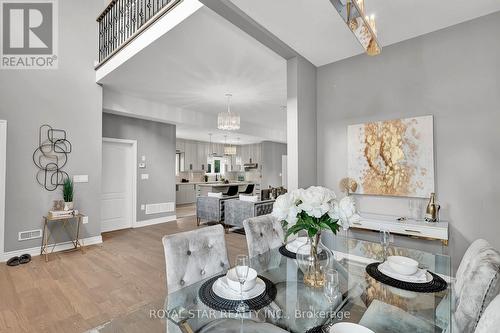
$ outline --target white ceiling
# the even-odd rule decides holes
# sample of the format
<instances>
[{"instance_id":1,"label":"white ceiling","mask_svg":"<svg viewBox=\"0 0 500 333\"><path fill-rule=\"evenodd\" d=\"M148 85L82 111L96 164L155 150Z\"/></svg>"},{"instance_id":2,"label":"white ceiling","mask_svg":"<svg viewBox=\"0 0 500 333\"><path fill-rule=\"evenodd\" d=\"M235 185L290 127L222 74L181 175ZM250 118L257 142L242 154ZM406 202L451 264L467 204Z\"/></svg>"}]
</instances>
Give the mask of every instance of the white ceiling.
<instances>
[{"instance_id":1,"label":"white ceiling","mask_svg":"<svg viewBox=\"0 0 500 333\"><path fill-rule=\"evenodd\" d=\"M362 53L363 50L328 0L230 0L253 19L315 65L320 66ZM500 0L441 0L437 1L425 0L365 0L366 12L376 15L378 38L383 47L495 12L500 10Z\"/></svg>"},{"instance_id":2,"label":"white ceiling","mask_svg":"<svg viewBox=\"0 0 500 333\"><path fill-rule=\"evenodd\" d=\"M233 93L231 110L239 113L242 120L242 130L240 134L231 133L232 137L240 136L242 143L251 143L266 140L266 137L253 137L243 128L247 123L249 128L266 127L269 132L275 129L283 131L286 122L285 115L281 106L286 104L286 61L248 35L207 8L203 7L166 34L105 77L101 82L105 88L124 94L186 110L214 114L226 110L226 93ZM216 133L216 120L211 123L198 124L190 123L178 124L178 136L189 139L200 140L208 140L208 132Z\"/></svg>"}]
</instances>

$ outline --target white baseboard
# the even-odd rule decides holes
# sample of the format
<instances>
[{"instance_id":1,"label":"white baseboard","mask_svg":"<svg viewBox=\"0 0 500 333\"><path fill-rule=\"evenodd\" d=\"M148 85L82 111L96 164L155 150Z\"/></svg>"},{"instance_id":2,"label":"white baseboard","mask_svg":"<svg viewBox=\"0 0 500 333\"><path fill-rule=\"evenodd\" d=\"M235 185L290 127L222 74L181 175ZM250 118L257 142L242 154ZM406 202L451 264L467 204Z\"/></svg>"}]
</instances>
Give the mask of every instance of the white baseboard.
<instances>
[{"instance_id":1,"label":"white baseboard","mask_svg":"<svg viewBox=\"0 0 500 333\"><path fill-rule=\"evenodd\" d=\"M15 256L19 256L23 254L29 254L33 257L34 256L40 256L40 247L34 247L32 248L12 251L3 253L0 257L0 262L4 262ZM79 241L85 246L93 245L102 243L102 238L101 235L82 239ZM67 250L73 248L73 243L71 241L60 243L54 247L54 252L58 252ZM49 250L50 252L50 247Z\"/></svg>"},{"instance_id":2,"label":"white baseboard","mask_svg":"<svg viewBox=\"0 0 500 333\"><path fill-rule=\"evenodd\" d=\"M163 217L154 219L145 220L136 222L133 228L136 228L148 226L158 224L169 222L171 222L177 220L177 216L176 215L172 215L172 216Z\"/></svg>"}]
</instances>

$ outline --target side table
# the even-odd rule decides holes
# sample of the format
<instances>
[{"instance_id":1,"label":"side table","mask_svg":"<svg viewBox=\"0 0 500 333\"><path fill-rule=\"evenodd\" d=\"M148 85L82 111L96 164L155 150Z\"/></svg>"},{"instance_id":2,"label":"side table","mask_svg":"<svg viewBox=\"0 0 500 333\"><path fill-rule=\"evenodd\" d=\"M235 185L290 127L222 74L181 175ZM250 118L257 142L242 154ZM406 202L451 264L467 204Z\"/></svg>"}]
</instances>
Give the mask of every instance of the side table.
<instances>
[{"instance_id":1,"label":"side table","mask_svg":"<svg viewBox=\"0 0 500 333\"><path fill-rule=\"evenodd\" d=\"M44 216L42 242L40 255L45 255L45 261L48 262L49 258L49 254L53 253L54 250L58 242L53 232L50 231L49 224L54 223L62 224L62 226L71 237L71 241L73 245L73 248L63 251L62 252L78 250L79 248L84 254L83 246L82 242L80 238L80 227L82 223L82 218L84 215L79 213L73 216L55 217ZM52 245L48 244L51 239L54 243ZM75 221L76 225L72 225L71 221Z\"/></svg>"}]
</instances>

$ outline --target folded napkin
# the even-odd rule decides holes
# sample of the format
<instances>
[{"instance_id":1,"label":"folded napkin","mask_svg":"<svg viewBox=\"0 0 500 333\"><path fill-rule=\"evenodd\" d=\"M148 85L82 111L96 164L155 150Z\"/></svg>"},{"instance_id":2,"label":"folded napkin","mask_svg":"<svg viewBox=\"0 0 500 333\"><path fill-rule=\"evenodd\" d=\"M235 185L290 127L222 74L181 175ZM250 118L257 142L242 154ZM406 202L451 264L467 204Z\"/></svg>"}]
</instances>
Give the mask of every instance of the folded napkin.
<instances>
[{"instance_id":1,"label":"folded napkin","mask_svg":"<svg viewBox=\"0 0 500 333\"><path fill-rule=\"evenodd\" d=\"M381 263L378 267L379 271L388 276L395 279L402 281L416 283L423 283L428 282L427 275L427 271L423 269L418 269L416 273L412 275L404 275L400 274L393 270L387 262L383 262L385 263Z\"/></svg>"},{"instance_id":2,"label":"folded napkin","mask_svg":"<svg viewBox=\"0 0 500 333\"><path fill-rule=\"evenodd\" d=\"M221 192L216 193L210 192L208 192L207 195L209 197L221 198L223 197L223 193Z\"/></svg>"},{"instance_id":3,"label":"folded napkin","mask_svg":"<svg viewBox=\"0 0 500 333\"><path fill-rule=\"evenodd\" d=\"M286 245L286 249L290 251L290 252L297 253L298 249L305 244L306 244L307 240L307 238L305 237L298 237L298 238L292 241Z\"/></svg>"},{"instance_id":4,"label":"folded napkin","mask_svg":"<svg viewBox=\"0 0 500 333\"><path fill-rule=\"evenodd\" d=\"M215 293L220 297L231 300L240 300L240 290L237 291L230 288L227 282L227 278L224 276L218 279L214 284L212 288ZM242 293L244 299L251 299L260 295L264 292L266 287L264 282L259 278L257 279L255 287L248 291Z\"/></svg>"},{"instance_id":5,"label":"folded napkin","mask_svg":"<svg viewBox=\"0 0 500 333\"><path fill-rule=\"evenodd\" d=\"M240 193L239 198L240 201L254 202L258 202L258 196L242 195Z\"/></svg>"}]
</instances>

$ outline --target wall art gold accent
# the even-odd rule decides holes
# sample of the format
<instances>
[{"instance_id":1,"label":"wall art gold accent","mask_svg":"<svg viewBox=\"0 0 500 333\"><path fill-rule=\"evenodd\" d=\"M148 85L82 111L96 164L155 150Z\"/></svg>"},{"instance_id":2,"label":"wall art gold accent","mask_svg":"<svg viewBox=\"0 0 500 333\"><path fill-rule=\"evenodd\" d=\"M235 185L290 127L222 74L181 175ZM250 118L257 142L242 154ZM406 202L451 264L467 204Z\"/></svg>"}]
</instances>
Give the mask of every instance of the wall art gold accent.
<instances>
[{"instance_id":1,"label":"wall art gold accent","mask_svg":"<svg viewBox=\"0 0 500 333\"><path fill-rule=\"evenodd\" d=\"M383 121L348 126L348 176L357 182L358 188L356 193L363 194L427 198L434 188L433 116L429 116Z\"/></svg>"}]
</instances>

